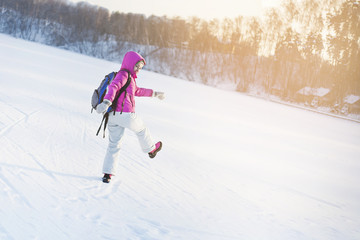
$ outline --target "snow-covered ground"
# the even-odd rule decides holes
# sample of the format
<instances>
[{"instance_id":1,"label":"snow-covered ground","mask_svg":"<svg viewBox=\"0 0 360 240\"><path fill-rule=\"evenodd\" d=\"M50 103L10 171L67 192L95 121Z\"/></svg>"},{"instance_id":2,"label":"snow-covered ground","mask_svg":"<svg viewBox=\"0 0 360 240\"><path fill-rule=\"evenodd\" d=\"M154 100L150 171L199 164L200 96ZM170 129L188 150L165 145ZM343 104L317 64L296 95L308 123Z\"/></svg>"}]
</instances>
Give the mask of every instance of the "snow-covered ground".
<instances>
[{"instance_id":1,"label":"snow-covered ground","mask_svg":"<svg viewBox=\"0 0 360 240\"><path fill-rule=\"evenodd\" d=\"M0 239L179 239L194 240L231 239L248 240L275 239L355 240L360 238L360 124L205 86L145 71L139 74L138 85L166 92L166 100L137 98L137 112L142 117L155 139L164 141L164 148L154 160L141 151L135 135L127 130L124 141L119 171L110 184L101 183L101 168L108 140L94 136L102 116L90 112L90 99L93 90L106 73L120 68L117 64L1 35L0 37Z\"/></svg>"}]
</instances>

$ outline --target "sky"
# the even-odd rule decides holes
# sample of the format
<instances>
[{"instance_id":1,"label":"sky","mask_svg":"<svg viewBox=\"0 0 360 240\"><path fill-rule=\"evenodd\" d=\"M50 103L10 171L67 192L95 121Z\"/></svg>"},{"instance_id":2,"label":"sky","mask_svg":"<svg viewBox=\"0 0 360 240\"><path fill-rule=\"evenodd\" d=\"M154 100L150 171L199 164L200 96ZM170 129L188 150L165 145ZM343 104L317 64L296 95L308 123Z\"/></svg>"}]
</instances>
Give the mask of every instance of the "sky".
<instances>
[{"instance_id":1,"label":"sky","mask_svg":"<svg viewBox=\"0 0 360 240\"><path fill-rule=\"evenodd\" d=\"M266 7L278 6L282 0L135 0L137 1L126 0L68 0L72 2L77 2L84 1L94 5L100 5L112 11L116 11L128 13L140 13L148 16L152 15L173 17L178 16L185 18L195 16L203 19L210 20L215 18L220 19L227 18L234 18L238 16L260 16Z\"/></svg>"}]
</instances>

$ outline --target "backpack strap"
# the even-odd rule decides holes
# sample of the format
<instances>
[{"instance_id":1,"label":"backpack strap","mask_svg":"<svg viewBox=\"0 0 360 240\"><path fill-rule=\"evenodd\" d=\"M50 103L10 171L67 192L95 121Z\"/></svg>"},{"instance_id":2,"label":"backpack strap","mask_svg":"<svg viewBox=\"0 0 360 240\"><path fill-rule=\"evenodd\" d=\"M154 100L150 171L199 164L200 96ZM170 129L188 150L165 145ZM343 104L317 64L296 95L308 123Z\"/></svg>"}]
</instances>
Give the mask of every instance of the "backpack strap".
<instances>
[{"instance_id":1,"label":"backpack strap","mask_svg":"<svg viewBox=\"0 0 360 240\"><path fill-rule=\"evenodd\" d=\"M104 129L103 138L105 138L105 130L107 125L109 114L109 112L105 113L103 117L100 125L96 134L97 137L101 129L102 125L105 119Z\"/></svg>"},{"instance_id":2,"label":"backpack strap","mask_svg":"<svg viewBox=\"0 0 360 240\"><path fill-rule=\"evenodd\" d=\"M121 88L116 95L115 99L114 100L108 110L104 115L98 130L96 134L97 137L101 129L103 123L105 120L104 127L103 138L105 138L105 132L108 121L109 115L110 112L113 111L115 116L115 112L117 105L118 100L121 94L125 91L125 95L126 93L126 88L130 85L131 79L131 75L129 71L125 69L121 69L120 71L126 71L128 74L128 78L126 84L123 86ZM122 114L122 109L121 112Z\"/></svg>"},{"instance_id":3,"label":"backpack strap","mask_svg":"<svg viewBox=\"0 0 360 240\"><path fill-rule=\"evenodd\" d=\"M124 99L125 101L126 93L127 93L126 90L129 85L130 85L131 79L131 75L130 71L129 71L126 69L122 69L119 71L126 71L128 73L128 77L127 81L124 86L122 86L120 90L118 92L111 106L111 107L114 112L114 116L115 114L115 110L117 106L118 102L118 100L121 94L125 91L125 94ZM121 113L122 113L124 101L122 104Z\"/></svg>"}]
</instances>

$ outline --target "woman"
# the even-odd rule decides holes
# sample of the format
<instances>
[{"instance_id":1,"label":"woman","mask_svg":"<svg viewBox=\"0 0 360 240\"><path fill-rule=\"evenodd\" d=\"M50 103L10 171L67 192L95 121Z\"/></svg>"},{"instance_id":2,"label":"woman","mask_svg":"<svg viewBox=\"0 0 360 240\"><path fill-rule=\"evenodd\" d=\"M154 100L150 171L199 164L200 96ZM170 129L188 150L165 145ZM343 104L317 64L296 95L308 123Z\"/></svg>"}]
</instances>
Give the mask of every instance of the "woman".
<instances>
[{"instance_id":1,"label":"woman","mask_svg":"<svg viewBox=\"0 0 360 240\"><path fill-rule=\"evenodd\" d=\"M145 126L143 122L135 113L135 96L157 97L161 100L164 99L164 93L160 92L156 92L151 89L139 88L137 87L136 82L137 75L142 68L146 63L144 58L136 52L130 51L125 54L120 70L110 85L102 103L97 106L96 112L104 114L112 103L115 98L116 93L126 84L129 73L131 76L131 80L129 85L123 93L119 97L115 111L115 114L109 114L108 126L109 132L109 143L105 157L103 167L103 174L104 172L103 182L108 183L110 182L111 178L116 172L119 160L119 154L121 147L121 140L123 136L125 128L129 129L136 133L141 147L144 152L148 154L150 158L154 158L163 146L161 141L154 143L147 128Z\"/></svg>"}]
</instances>

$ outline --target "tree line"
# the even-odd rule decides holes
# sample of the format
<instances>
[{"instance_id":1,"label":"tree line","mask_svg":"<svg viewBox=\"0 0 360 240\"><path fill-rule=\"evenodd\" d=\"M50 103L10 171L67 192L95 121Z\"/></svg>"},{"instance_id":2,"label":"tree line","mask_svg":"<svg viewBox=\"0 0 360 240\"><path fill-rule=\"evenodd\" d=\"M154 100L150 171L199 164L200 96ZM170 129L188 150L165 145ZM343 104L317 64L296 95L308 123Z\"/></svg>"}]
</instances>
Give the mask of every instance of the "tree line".
<instances>
[{"instance_id":1,"label":"tree line","mask_svg":"<svg viewBox=\"0 0 360 240\"><path fill-rule=\"evenodd\" d=\"M0 0L0 31L18 37L48 44L111 60L119 60L127 50L135 50L146 56L148 61L147 69L170 75L217 86L226 83L238 91L259 94L272 94L286 100L295 101L298 91L305 87L318 88L322 87L330 89L333 95L327 104L332 105L343 100L349 94L360 95L360 0L284 0L280 8L269 9L262 17L238 17L234 19L215 19L207 21L196 17L189 18L158 16L146 16L142 14L124 13L120 11L111 12L107 9L84 2L72 3L65 0Z\"/></svg>"}]
</instances>

